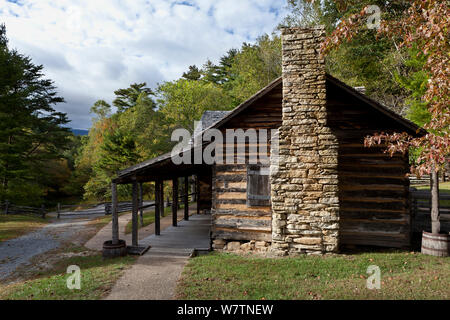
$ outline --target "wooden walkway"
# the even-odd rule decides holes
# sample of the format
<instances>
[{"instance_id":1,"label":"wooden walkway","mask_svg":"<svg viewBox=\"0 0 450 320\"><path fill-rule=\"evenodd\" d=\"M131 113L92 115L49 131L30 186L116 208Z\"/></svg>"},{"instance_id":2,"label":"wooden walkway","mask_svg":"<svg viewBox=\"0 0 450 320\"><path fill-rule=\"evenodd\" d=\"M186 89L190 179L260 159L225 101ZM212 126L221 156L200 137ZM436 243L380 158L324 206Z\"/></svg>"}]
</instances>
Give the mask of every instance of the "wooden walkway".
<instances>
[{"instance_id":1,"label":"wooden walkway","mask_svg":"<svg viewBox=\"0 0 450 320\"><path fill-rule=\"evenodd\" d=\"M177 227L169 227L162 231L160 236L152 235L139 241L139 246L145 246L150 245L151 247L149 251L144 255L161 256L190 256L194 250L209 250L210 246L210 237L211 215L193 215L189 217L189 221L179 221Z\"/></svg>"},{"instance_id":2,"label":"wooden walkway","mask_svg":"<svg viewBox=\"0 0 450 320\"><path fill-rule=\"evenodd\" d=\"M191 215L188 221L180 221L177 227L169 227L161 232L161 236L151 235L139 241L139 245L151 245L150 250L140 257L132 267L124 272L122 276L116 283L111 292L105 299L110 300L161 300L174 299L176 286L184 268L195 249L209 249L210 243L210 237L211 215Z\"/></svg>"},{"instance_id":3,"label":"wooden walkway","mask_svg":"<svg viewBox=\"0 0 450 320\"><path fill-rule=\"evenodd\" d=\"M112 232L112 222L104 227L93 237L84 245L89 249L101 251L105 241L111 240ZM128 245L131 245L132 241L132 237L131 233L125 235L125 227L132 218L131 213L119 216L119 238L125 240ZM154 223L153 223L145 227L139 229L138 234L139 244L142 239L149 237L154 234L155 228ZM172 225L172 214L161 218L160 224L161 232ZM184 213L184 209L180 209L178 212L178 224L183 219ZM190 214L196 212L196 205L194 204L189 207Z\"/></svg>"}]
</instances>

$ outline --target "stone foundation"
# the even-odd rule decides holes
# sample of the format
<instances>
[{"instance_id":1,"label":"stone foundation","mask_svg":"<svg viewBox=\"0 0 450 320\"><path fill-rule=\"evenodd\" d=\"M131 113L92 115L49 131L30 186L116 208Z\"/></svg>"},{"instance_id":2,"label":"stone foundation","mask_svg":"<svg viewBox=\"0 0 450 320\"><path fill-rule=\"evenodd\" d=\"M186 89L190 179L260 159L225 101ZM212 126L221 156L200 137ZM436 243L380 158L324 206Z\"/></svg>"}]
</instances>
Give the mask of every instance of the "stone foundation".
<instances>
[{"instance_id":1,"label":"stone foundation","mask_svg":"<svg viewBox=\"0 0 450 320\"><path fill-rule=\"evenodd\" d=\"M276 255L319 254L336 252L338 247L339 213L338 184L338 140L327 125L325 62L319 51L325 35L323 26L309 29L287 28L282 30L283 52L283 123L279 130L279 164L277 170L271 170L272 231L272 243L271 252Z\"/></svg>"},{"instance_id":2,"label":"stone foundation","mask_svg":"<svg viewBox=\"0 0 450 320\"><path fill-rule=\"evenodd\" d=\"M212 246L215 251L227 252L238 253L258 253L263 254L267 253L270 249L270 242L262 241L254 241L256 240L248 241L230 241L219 239L215 239L217 240L213 240L213 246Z\"/></svg>"}]
</instances>

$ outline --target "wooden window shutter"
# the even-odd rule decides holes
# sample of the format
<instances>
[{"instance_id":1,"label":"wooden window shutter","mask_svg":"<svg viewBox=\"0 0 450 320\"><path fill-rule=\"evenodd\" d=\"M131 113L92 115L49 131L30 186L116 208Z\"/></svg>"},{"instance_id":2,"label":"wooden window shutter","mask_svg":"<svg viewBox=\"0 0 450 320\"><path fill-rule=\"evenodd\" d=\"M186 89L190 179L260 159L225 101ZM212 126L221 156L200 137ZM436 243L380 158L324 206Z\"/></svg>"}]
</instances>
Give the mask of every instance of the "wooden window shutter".
<instances>
[{"instance_id":1,"label":"wooden window shutter","mask_svg":"<svg viewBox=\"0 0 450 320\"><path fill-rule=\"evenodd\" d=\"M270 206L270 190L269 171L269 167L264 167L260 165L249 165L247 168L247 206L251 207L256 206Z\"/></svg>"}]
</instances>

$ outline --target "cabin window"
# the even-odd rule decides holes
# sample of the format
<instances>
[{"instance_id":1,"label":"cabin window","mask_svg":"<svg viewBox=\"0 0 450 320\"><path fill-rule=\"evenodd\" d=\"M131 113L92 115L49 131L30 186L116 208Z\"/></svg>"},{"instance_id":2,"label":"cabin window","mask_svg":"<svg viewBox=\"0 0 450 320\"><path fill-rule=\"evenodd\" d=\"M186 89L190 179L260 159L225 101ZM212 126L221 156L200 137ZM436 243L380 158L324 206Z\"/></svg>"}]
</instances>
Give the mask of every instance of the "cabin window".
<instances>
[{"instance_id":1,"label":"cabin window","mask_svg":"<svg viewBox=\"0 0 450 320\"><path fill-rule=\"evenodd\" d=\"M265 166L257 165L249 165L247 169L247 206L251 207L266 206L270 206L270 190L269 171L269 167Z\"/></svg>"}]
</instances>

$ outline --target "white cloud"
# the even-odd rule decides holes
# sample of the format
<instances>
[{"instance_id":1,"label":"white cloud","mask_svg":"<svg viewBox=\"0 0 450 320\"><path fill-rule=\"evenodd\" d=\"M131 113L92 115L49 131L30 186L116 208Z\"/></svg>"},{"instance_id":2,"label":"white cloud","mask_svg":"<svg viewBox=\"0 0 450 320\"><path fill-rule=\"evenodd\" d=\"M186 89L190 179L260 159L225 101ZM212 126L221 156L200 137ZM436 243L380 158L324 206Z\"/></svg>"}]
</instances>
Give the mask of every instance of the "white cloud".
<instances>
[{"instance_id":1,"label":"white cloud","mask_svg":"<svg viewBox=\"0 0 450 320\"><path fill-rule=\"evenodd\" d=\"M243 41L249 42L265 32L270 33L280 21L285 0L132 0L125 1L112 0L0 0L0 22L5 22L11 46L32 57L35 63L44 65L47 76L54 80L60 94L65 97L67 103L57 107L67 113L72 121L71 127L86 128L90 126L89 108L98 99L113 100L113 90L127 86L131 83L146 81L152 88L159 82L176 79L192 64L201 65L209 58L215 61L230 48L239 47Z\"/></svg>"}]
</instances>

